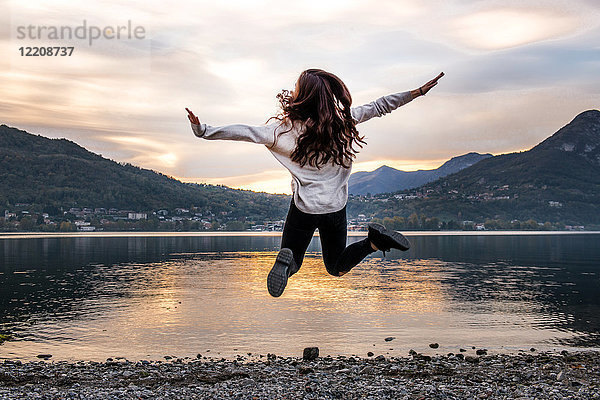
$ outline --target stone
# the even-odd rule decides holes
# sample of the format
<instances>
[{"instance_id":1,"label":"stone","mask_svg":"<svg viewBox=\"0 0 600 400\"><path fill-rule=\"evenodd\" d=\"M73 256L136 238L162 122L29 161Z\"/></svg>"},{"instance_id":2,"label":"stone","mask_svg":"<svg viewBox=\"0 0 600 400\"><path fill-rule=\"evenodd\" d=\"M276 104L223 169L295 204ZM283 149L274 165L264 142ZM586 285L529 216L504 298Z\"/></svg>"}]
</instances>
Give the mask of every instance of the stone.
<instances>
[{"instance_id":1,"label":"stone","mask_svg":"<svg viewBox=\"0 0 600 400\"><path fill-rule=\"evenodd\" d=\"M377 355L379 356L375 357L375 361L381 362L386 361L386 360L385 356L381 355Z\"/></svg>"},{"instance_id":2,"label":"stone","mask_svg":"<svg viewBox=\"0 0 600 400\"><path fill-rule=\"evenodd\" d=\"M439 348L439 344L437 343L433 343L429 344L429 347L433 349L435 349Z\"/></svg>"},{"instance_id":3,"label":"stone","mask_svg":"<svg viewBox=\"0 0 600 400\"><path fill-rule=\"evenodd\" d=\"M391 341L395 339L395 337L393 337L389 336L391 337L386 337L384 340L387 342Z\"/></svg>"},{"instance_id":4,"label":"stone","mask_svg":"<svg viewBox=\"0 0 600 400\"><path fill-rule=\"evenodd\" d=\"M373 357L374 355L374 353L370 351L367 353L368 358L369 357Z\"/></svg>"},{"instance_id":5,"label":"stone","mask_svg":"<svg viewBox=\"0 0 600 400\"><path fill-rule=\"evenodd\" d=\"M302 375L304 375L312 373L315 371L312 368L304 366L300 366L298 370L298 372Z\"/></svg>"},{"instance_id":6,"label":"stone","mask_svg":"<svg viewBox=\"0 0 600 400\"><path fill-rule=\"evenodd\" d=\"M309 361L316 359L319 355L319 348L317 347L308 347L304 349L303 354L303 359Z\"/></svg>"},{"instance_id":7,"label":"stone","mask_svg":"<svg viewBox=\"0 0 600 400\"><path fill-rule=\"evenodd\" d=\"M487 349L477 349L476 352L477 355L486 355L487 353Z\"/></svg>"},{"instance_id":8,"label":"stone","mask_svg":"<svg viewBox=\"0 0 600 400\"><path fill-rule=\"evenodd\" d=\"M256 383L255 382L253 379L249 378L243 378L237 382L242 387L247 387L252 386Z\"/></svg>"},{"instance_id":9,"label":"stone","mask_svg":"<svg viewBox=\"0 0 600 400\"><path fill-rule=\"evenodd\" d=\"M372 374L374 372L374 368L371 366L366 366L362 368L359 373L362 374Z\"/></svg>"},{"instance_id":10,"label":"stone","mask_svg":"<svg viewBox=\"0 0 600 400\"><path fill-rule=\"evenodd\" d=\"M37 359L38 358L46 360L52 358L52 355L50 354L41 354L37 355Z\"/></svg>"},{"instance_id":11,"label":"stone","mask_svg":"<svg viewBox=\"0 0 600 400\"><path fill-rule=\"evenodd\" d=\"M478 358L474 350L449 356L441 355L432 356L430 362L425 362L429 357L422 354L411 357L381 355L377 360L386 361L381 363L365 357L327 356L308 362L299 357L279 357L270 360L239 362L229 359L203 361L190 359L181 364L156 360L145 364L144 360L117 362L51 362L37 361L22 363L18 360L0 360L0 399L38 399L55 398L110 399L133 398L137 399L172 398L236 399L289 398L331 399L336 398L393 399L445 399L458 398L481 399L537 399L596 398L599 384L600 353L571 351L565 358L552 352L530 352L526 349L522 354L494 354Z\"/></svg>"}]
</instances>

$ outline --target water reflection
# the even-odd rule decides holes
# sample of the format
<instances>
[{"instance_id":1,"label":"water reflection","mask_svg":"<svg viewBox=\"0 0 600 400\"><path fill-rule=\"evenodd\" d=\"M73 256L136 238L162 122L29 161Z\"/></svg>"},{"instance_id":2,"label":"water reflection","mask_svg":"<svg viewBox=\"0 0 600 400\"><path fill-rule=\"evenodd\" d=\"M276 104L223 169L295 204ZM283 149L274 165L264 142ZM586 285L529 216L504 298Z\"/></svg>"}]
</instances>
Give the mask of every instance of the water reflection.
<instances>
[{"instance_id":1,"label":"water reflection","mask_svg":"<svg viewBox=\"0 0 600 400\"><path fill-rule=\"evenodd\" d=\"M447 236L411 238L417 250L411 256L435 257L451 263L456 274L466 287L476 289L453 292L457 302L472 304L476 301L489 305L501 303L505 312L516 312L523 310L536 316L532 324L537 330L550 327L567 332L577 332L576 336L556 339L559 344L575 346L598 346L600 342L600 298L597 294L600 287L600 235L570 235Z\"/></svg>"},{"instance_id":2,"label":"water reflection","mask_svg":"<svg viewBox=\"0 0 600 400\"><path fill-rule=\"evenodd\" d=\"M0 240L0 333L12 333L16 339L0 346L0 357L31 357L47 351L59 359L102 359L112 356L125 356L131 359L159 358L166 354L193 355L211 350L225 356L248 352L299 354L303 346L318 345L328 354L363 354L370 350L405 353L408 348L418 349L433 340L442 343L441 351L471 344L500 349L561 346L600 346L600 300L597 295L600 284L600 235L522 236L412 236L413 247L409 253L393 252L384 258L372 256L343 278L330 277L323 268L318 239L312 242L301 272L293 277L283 297L276 299L269 298L264 283L279 245L279 237L92 237L13 239ZM383 336L397 336L392 344L382 342Z\"/></svg>"}]
</instances>

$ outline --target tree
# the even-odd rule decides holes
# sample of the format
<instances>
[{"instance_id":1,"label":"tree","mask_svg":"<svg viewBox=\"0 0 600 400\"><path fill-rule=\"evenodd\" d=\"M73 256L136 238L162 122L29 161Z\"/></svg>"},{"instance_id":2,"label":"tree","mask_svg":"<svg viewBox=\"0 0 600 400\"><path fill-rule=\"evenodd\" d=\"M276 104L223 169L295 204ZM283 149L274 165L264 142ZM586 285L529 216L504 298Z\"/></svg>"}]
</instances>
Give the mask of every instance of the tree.
<instances>
[{"instance_id":1,"label":"tree","mask_svg":"<svg viewBox=\"0 0 600 400\"><path fill-rule=\"evenodd\" d=\"M499 229L499 225L497 221L492 219L487 219L484 223L485 229L488 230L495 230Z\"/></svg>"},{"instance_id":2,"label":"tree","mask_svg":"<svg viewBox=\"0 0 600 400\"><path fill-rule=\"evenodd\" d=\"M64 221L62 222L61 222L59 230L62 232L66 232L75 231L76 229L76 227L70 222Z\"/></svg>"},{"instance_id":3,"label":"tree","mask_svg":"<svg viewBox=\"0 0 600 400\"><path fill-rule=\"evenodd\" d=\"M525 222L523 227L522 228L526 230L535 230L539 229L539 225L538 224L535 220L531 219L529 219L529 220Z\"/></svg>"},{"instance_id":4,"label":"tree","mask_svg":"<svg viewBox=\"0 0 600 400\"><path fill-rule=\"evenodd\" d=\"M439 230L440 228L440 222L438 218L437 217L433 217L431 218L427 218L425 221L423 228L427 230Z\"/></svg>"},{"instance_id":5,"label":"tree","mask_svg":"<svg viewBox=\"0 0 600 400\"><path fill-rule=\"evenodd\" d=\"M32 218L30 217L24 217L20 220L19 225L19 229L23 231L32 231L35 229L36 225Z\"/></svg>"},{"instance_id":6,"label":"tree","mask_svg":"<svg viewBox=\"0 0 600 400\"><path fill-rule=\"evenodd\" d=\"M418 215L415 213L414 213L409 216L407 226L408 229L416 230L420 228L420 225Z\"/></svg>"},{"instance_id":7,"label":"tree","mask_svg":"<svg viewBox=\"0 0 600 400\"><path fill-rule=\"evenodd\" d=\"M456 221L452 220L448 220L446 224L446 229L451 230L460 230L461 228L459 224Z\"/></svg>"},{"instance_id":8,"label":"tree","mask_svg":"<svg viewBox=\"0 0 600 400\"><path fill-rule=\"evenodd\" d=\"M245 224L243 222L239 221L228 221L226 224L226 228L224 228L228 231L241 231L246 230Z\"/></svg>"}]
</instances>

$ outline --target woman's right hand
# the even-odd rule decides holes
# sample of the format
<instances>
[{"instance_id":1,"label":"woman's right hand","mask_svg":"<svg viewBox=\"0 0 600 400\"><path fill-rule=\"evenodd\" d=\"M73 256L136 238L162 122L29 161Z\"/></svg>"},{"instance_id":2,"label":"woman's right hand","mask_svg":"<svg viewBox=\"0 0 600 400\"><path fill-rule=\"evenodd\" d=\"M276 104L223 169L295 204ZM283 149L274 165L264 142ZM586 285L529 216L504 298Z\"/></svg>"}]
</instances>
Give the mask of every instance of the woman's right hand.
<instances>
[{"instance_id":1,"label":"woman's right hand","mask_svg":"<svg viewBox=\"0 0 600 400\"><path fill-rule=\"evenodd\" d=\"M199 125L200 123L199 119L195 116L193 112L187 108L185 108L188 113L188 118L192 124L194 124Z\"/></svg>"}]
</instances>

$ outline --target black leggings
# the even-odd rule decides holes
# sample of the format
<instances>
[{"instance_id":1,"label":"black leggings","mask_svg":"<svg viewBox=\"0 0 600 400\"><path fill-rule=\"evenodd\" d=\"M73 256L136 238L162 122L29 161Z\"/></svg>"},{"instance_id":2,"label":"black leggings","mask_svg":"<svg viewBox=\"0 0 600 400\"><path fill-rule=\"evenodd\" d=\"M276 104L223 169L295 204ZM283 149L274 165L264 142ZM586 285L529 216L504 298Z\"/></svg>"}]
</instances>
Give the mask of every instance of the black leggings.
<instances>
[{"instance_id":1,"label":"black leggings","mask_svg":"<svg viewBox=\"0 0 600 400\"><path fill-rule=\"evenodd\" d=\"M321 242L323 259L328 273L338 277L340 272L347 272L363 260L366 256L375 251L371 246L368 238L354 243L346 247L347 233L346 207L337 212L321 214L308 214L301 211L297 208L292 200L286 220L282 237L281 248L288 248L292 250L295 262L300 267L315 230L318 228Z\"/></svg>"}]
</instances>

